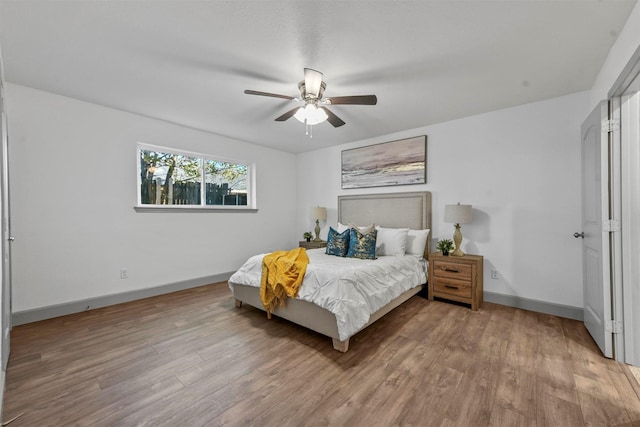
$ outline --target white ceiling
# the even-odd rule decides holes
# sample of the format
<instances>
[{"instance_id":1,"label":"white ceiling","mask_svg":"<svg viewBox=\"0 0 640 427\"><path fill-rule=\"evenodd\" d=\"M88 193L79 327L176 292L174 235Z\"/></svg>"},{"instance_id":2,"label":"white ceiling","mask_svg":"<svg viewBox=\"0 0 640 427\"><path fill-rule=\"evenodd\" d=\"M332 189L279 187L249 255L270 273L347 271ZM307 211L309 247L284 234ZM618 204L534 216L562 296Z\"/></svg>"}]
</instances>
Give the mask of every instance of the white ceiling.
<instances>
[{"instance_id":1,"label":"white ceiling","mask_svg":"<svg viewBox=\"0 0 640 427\"><path fill-rule=\"evenodd\" d=\"M347 1L329 0L319 1L16 1L0 0L0 39L7 81L295 153L318 149L590 89L608 52L634 5L636 0L604 1L522 1ZM304 125L293 119L277 123L273 119L293 107L291 101L242 94L248 89L298 96L297 83L302 80L304 66L323 71L327 96L377 94L377 106L336 105L329 108L347 123L338 129L325 122L313 128L313 140L304 136Z\"/></svg>"}]
</instances>

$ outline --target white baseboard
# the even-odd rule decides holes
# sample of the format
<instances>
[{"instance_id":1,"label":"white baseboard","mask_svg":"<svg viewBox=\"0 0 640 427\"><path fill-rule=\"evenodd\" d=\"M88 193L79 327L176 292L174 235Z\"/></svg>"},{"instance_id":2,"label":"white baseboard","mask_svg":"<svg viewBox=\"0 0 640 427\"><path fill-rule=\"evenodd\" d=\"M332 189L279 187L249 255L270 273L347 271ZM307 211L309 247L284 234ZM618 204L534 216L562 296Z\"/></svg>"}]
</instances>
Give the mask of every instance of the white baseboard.
<instances>
[{"instance_id":1,"label":"white baseboard","mask_svg":"<svg viewBox=\"0 0 640 427\"><path fill-rule=\"evenodd\" d=\"M12 313L12 325L15 326L89 310L112 305L155 296L228 280L234 272L229 272L163 285L156 287L109 295L93 298L65 303Z\"/></svg>"},{"instance_id":2,"label":"white baseboard","mask_svg":"<svg viewBox=\"0 0 640 427\"><path fill-rule=\"evenodd\" d=\"M579 307L571 306L524 298L516 296L502 294L484 291L484 301L513 307L546 314L549 314L576 320L583 321L583 308Z\"/></svg>"},{"instance_id":3,"label":"white baseboard","mask_svg":"<svg viewBox=\"0 0 640 427\"><path fill-rule=\"evenodd\" d=\"M3 412L3 403L5 386L6 376L4 369L0 369L0 420L4 421Z\"/></svg>"},{"instance_id":4,"label":"white baseboard","mask_svg":"<svg viewBox=\"0 0 640 427\"><path fill-rule=\"evenodd\" d=\"M82 300L13 313L11 322L14 326L85 311L89 309L93 309L150 297L228 280L234 272L228 272L145 289ZM583 308L553 303L484 291L484 301L495 303L542 313L583 321Z\"/></svg>"}]
</instances>

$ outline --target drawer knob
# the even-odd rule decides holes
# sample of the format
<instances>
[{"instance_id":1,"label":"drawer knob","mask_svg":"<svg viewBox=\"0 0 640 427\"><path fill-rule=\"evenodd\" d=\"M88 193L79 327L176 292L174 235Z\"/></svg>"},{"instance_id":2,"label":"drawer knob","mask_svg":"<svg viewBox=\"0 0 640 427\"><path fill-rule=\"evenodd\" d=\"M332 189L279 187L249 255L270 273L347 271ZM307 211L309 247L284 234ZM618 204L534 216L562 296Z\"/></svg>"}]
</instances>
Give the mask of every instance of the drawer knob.
<instances>
[{"instance_id":1,"label":"drawer knob","mask_svg":"<svg viewBox=\"0 0 640 427\"><path fill-rule=\"evenodd\" d=\"M450 289L454 289L458 290L459 288L455 286L449 285L445 285L446 288Z\"/></svg>"},{"instance_id":2,"label":"drawer knob","mask_svg":"<svg viewBox=\"0 0 640 427\"><path fill-rule=\"evenodd\" d=\"M459 271L460 270L452 268L446 267L445 266L444 271L458 273Z\"/></svg>"}]
</instances>

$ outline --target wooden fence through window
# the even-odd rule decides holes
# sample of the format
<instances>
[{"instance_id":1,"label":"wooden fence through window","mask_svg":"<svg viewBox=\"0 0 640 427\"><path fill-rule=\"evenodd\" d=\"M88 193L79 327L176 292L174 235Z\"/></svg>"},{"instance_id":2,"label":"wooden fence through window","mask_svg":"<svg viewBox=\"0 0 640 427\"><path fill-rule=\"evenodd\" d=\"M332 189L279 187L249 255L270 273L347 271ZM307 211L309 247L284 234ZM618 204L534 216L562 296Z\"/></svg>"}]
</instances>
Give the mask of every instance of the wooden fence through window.
<instances>
[{"instance_id":1,"label":"wooden fence through window","mask_svg":"<svg viewBox=\"0 0 640 427\"><path fill-rule=\"evenodd\" d=\"M147 178L142 178L141 189L141 200L142 204L183 205L200 205L201 201L200 182L193 182L169 183L169 185L164 185L157 181ZM210 183L205 183L205 193L206 205L247 205L247 197L246 193L235 193L230 191L227 182L221 185Z\"/></svg>"}]
</instances>

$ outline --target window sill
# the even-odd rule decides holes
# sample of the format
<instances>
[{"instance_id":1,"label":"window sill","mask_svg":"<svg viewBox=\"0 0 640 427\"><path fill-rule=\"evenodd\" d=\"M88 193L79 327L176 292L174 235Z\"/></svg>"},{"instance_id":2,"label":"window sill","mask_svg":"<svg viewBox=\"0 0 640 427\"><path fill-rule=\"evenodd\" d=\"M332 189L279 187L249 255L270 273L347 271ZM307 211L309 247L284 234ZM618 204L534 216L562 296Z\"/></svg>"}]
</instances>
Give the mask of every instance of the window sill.
<instances>
[{"instance_id":1,"label":"window sill","mask_svg":"<svg viewBox=\"0 0 640 427\"><path fill-rule=\"evenodd\" d=\"M254 213L258 212L258 208L221 206L200 206L178 205L138 205L133 207L136 212L221 212Z\"/></svg>"}]
</instances>

